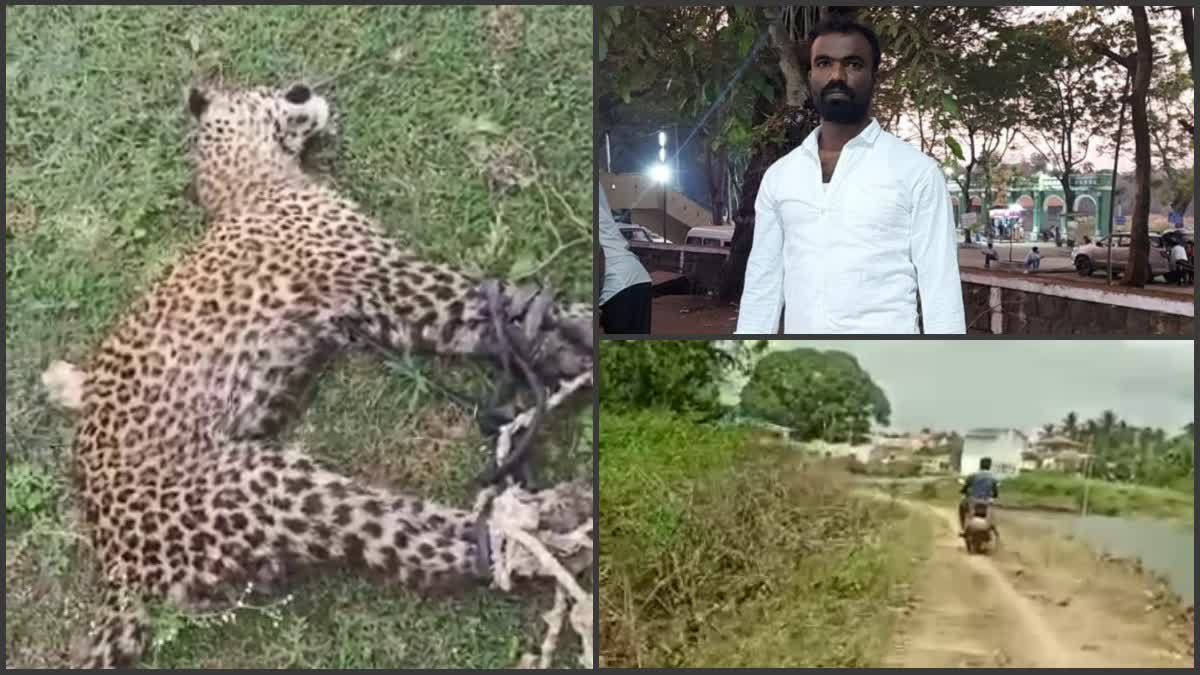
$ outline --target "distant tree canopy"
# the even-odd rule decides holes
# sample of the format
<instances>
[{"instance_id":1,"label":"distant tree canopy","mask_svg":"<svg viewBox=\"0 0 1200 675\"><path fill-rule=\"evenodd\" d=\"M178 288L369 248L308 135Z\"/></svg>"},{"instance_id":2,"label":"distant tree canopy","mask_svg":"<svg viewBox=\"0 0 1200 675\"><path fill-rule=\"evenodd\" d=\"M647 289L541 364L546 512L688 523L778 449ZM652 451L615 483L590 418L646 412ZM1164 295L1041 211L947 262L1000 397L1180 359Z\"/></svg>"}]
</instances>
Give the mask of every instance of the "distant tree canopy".
<instances>
[{"instance_id":1,"label":"distant tree canopy","mask_svg":"<svg viewBox=\"0 0 1200 675\"><path fill-rule=\"evenodd\" d=\"M605 341L600 344L600 383L602 409L655 408L685 413L709 414L720 410L720 387L735 373L748 369L754 358L765 349L765 342L639 340L635 341Z\"/></svg>"},{"instance_id":2,"label":"distant tree canopy","mask_svg":"<svg viewBox=\"0 0 1200 675\"><path fill-rule=\"evenodd\" d=\"M741 395L741 405L743 413L794 429L794 437L800 440L822 439L833 442L861 441L870 430L872 420L883 425L889 424L891 409L887 397L851 355L843 352L803 348L771 353L759 360Z\"/></svg>"},{"instance_id":3,"label":"distant tree canopy","mask_svg":"<svg viewBox=\"0 0 1200 675\"><path fill-rule=\"evenodd\" d=\"M1094 419L1084 420L1073 410L1057 425L1051 424L1044 425L1051 434L1063 436L1084 444L1095 457L1095 473L1106 478L1162 486L1180 486L1191 489L1194 466L1195 439L1194 422L1189 422L1177 433L1171 433L1161 428L1136 426L1128 423L1111 410L1106 410Z\"/></svg>"}]
</instances>

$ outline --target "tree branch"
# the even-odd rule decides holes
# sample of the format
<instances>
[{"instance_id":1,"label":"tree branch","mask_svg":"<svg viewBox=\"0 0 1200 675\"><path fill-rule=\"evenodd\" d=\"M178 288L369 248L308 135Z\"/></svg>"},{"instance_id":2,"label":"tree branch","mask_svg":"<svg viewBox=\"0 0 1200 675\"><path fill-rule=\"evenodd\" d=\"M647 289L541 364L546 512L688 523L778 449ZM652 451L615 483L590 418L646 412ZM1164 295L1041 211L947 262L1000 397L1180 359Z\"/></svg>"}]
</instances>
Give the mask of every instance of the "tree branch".
<instances>
[{"instance_id":1,"label":"tree branch","mask_svg":"<svg viewBox=\"0 0 1200 675\"><path fill-rule=\"evenodd\" d=\"M1092 42L1088 46L1096 54L1107 58L1127 69L1132 70L1135 66L1135 62L1133 56L1122 56L1111 49L1100 44Z\"/></svg>"},{"instance_id":2,"label":"tree branch","mask_svg":"<svg viewBox=\"0 0 1200 675\"><path fill-rule=\"evenodd\" d=\"M1180 12L1181 24L1185 46L1188 57L1189 65L1194 79L1194 15L1193 8L1189 7L1177 7L1176 9Z\"/></svg>"}]
</instances>

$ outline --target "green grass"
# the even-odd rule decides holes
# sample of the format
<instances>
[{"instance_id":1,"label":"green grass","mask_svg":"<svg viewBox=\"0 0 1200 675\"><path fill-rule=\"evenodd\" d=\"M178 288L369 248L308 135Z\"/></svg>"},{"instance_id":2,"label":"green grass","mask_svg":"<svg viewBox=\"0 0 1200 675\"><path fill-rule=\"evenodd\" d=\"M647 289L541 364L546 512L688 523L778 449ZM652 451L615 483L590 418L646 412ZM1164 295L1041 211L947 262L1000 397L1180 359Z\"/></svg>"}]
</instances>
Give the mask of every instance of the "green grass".
<instances>
[{"instance_id":1,"label":"green grass","mask_svg":"<svg viewBox=\"0 0 1200 675\"><path fill-rule=\"evenodd\" d=\"M600 441L601 522L600 573L602 589L600 612L601 665L607 667L806 667L869 666L878 664L890 639L893 613L887 609L907 600L908 581L921 553L931 545L930 523L897 505L853 497L844 482L832 474L804 467L793 452L750 442L749 431L683 423L662 410L625 415L603 414Z\"/></svg>"},{"instance_id":2,"label":"green grass","mask_svg":"<svg viewBox=\"0 0 1200 675\"><path fill-rule=\"evenodd\" d=\"M74 536L73 496L65 489L72 417L48 407L37 377L54 358L82 363L122 311L202 234L202 213L184 197L189 175L183 151L188 83L218 73L227 79L261 86L327 78L338 134L317 156L317 170L400 239L431 259L506 278L538 276L577 301L591 297L592 104L591 9L584 7L188 7L6 7L6 486L12 493L6 501L6 666L60 666L69 641L91 610L90 557ZM159 617L171 640L147 659L158 666L510 667L520 651L537 648L548 598L510 598L483 590L449 601L426 600L335 575L299 585L294 602L278 610L279 625L248 609L232 625ZM469 478L484 464L470 414L449 404L427 380L434 365L419 361L386 370L372 359L357 359L334 370L295 435L320 457L345 472L463 505L470 504ZM589 447L564 440L591 432L577 423L555 443L560 473L591 471ZM438 368L443 379L479 388L484 376Z\"/></svg>"},{"instance_id":3,"label":"green grass","mask_svg":"<svg viewBox=\"0 0 1200 675\"><path fill-rule=\"evenodd\" d=\"M1114 516L1137 516L1194 521L1194 496L1171 489L1092 479L1087 482L1087 507L1089 513ZM1049 472L1026 472L1002 484L1002 502L1007 505L1030 508L1035 507L1079 511L1083 505L1085 481L1082 477Z\"/></svg>"},{"instance_id":4,"label":"green grass","mask_svg":"<svg viewBox=\"0 0 1200 675\"><path fill-rule=\"evenodd\" d=\"M1088 481L1087 493L1088 513L1112 516L1131 516L1177 520L1190 523L1194 521L1194 495L1179 490L1124 483L1118 483L1093 478ZM1000 487L1000 503L1002 507L1051 510L1078 513L1082 510L1085 480L1080 476L1051 472L1030 471L1003 482ZM959 487L953 479L945 479L920 486L918 496L924 499L948 503L957 501Z\"/></svg>"}]
</instances>

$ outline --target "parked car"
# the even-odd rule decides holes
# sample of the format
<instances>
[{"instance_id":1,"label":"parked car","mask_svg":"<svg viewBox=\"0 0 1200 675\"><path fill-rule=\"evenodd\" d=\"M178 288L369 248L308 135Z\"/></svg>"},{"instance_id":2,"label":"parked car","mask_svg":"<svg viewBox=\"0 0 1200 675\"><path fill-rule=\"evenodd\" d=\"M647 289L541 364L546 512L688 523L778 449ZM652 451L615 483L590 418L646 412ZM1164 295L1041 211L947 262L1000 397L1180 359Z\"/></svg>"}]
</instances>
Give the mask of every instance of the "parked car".
<instances>
[{"instance_id":1,"label":"parked car","mask_svg":"<svg viewBox=\"0 0 1200 675\"><path fill-rule=\"evenodd\" d=\"M703 226L692 228L688 231L685 241L686 245L699 246L730 249L734 226Z\"/></svg>"},{"instance_id":2,"label":"parked car","mask_svg":"<svg viewBox=\"0 0 1200 675\"><path fill-rule=\"evenodd\" d=\"M1107 269L1109 257L1108 244L1109 236L1074 248L1071 254L1076 271L1083 276L1091 276L1095 271ZM1175 234L1165 235L1150 232L1150 278L1167 275L1171 271L1169 257L1171 248L1180 235ZM1119 275L1128 265L1132 235L1128 233L1116 233L1113 241L1111 254L1112 272Z\"/></svg>"}]
</instances>

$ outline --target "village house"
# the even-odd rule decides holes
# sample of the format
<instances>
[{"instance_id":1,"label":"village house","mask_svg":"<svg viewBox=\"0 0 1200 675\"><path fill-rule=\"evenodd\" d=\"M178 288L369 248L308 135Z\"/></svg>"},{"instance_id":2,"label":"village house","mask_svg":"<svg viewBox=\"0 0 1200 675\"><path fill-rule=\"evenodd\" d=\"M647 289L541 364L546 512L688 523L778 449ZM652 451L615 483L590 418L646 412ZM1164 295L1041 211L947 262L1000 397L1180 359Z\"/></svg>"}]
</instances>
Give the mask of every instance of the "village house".
<instances>
[{"instance_id":1,"label":"village house","mask_svg":"<svg viewBox=\"0 0 1200 675\"><path fill-rule=\"evenodd\" d=\"M1020 430L1004 428L980 428L970 430L965 434L959 474L966 476L978 470L980 461L983 457L990 457L992 462L991 471L1001 479L1018 476L1023 467L1024 456L1031 448L1028 437Z\"/></svg>"}]
</instances>

